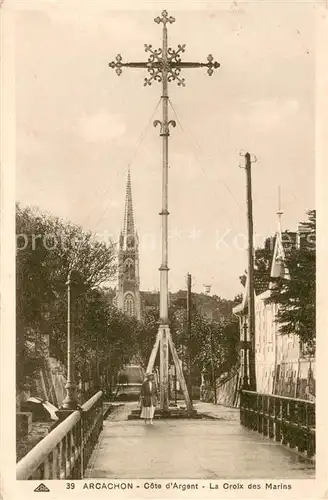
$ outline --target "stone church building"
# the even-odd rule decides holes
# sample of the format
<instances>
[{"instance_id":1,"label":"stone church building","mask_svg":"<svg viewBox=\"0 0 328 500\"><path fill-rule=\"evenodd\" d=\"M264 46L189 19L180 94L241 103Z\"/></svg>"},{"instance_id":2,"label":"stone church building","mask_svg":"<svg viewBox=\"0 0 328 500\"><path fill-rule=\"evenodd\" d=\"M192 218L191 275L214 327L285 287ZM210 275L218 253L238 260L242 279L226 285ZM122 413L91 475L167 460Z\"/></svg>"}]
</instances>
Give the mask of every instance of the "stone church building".
<instances>
[{"instance_id":1,"label":"stone church building","mask_svg":"<svg viewBox=\"0 0 328 500\"><path fill-rule=\"evenodd\" d=\"M123 230L120 232L118 255L118 282L115 300L117 308L129 316L133 316L140 320L141 314L139 267L139 244L138 235L135 227L132 197L131 175L129 170L127 178L125 206Z\"/></svg>"}]
</instances>

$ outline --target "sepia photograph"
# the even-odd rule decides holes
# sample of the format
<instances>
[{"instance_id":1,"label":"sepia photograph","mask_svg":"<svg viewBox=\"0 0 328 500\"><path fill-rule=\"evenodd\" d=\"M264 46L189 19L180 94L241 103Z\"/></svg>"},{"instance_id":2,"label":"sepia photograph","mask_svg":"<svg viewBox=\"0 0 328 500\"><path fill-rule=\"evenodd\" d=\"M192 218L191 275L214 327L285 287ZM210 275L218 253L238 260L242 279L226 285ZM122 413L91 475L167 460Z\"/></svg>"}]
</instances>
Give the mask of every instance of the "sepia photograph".
<instances>
[{"instance_id":1,"label":"sepia photograph","mask_svg":"<svg viewBox=\"0 0 328 500\"><path fill-rule=\"evenodd\" d=\"M40 2L30 7L19 2L14 15L15 183L15 302L16 480L33 482L32 492L50 492L54 480L62 480L68 489L117 491L135 489L134 480L142 480L144 489L165 488L174 492L203 489L205 497L248 488L267 494L292 489L292 480L316 480L316 287L316 17L319 8L326 13L324 2L215 2L209 5L149 2L139 7L121 8L100 3L72 2Z\"/></svg>"}]
</instances>

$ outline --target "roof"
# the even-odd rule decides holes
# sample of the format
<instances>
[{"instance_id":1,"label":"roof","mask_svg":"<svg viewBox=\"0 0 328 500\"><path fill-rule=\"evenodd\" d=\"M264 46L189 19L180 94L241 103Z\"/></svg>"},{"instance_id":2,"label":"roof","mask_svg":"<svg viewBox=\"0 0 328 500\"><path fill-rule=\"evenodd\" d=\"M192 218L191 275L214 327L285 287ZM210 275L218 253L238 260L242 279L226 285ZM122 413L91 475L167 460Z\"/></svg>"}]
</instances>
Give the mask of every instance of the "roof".
<instances>
[{"instance_id":1,"label":"roof","mask_svg":"<svg viewBox=\"0 0 328 500\"><path fill-rule=\"evenodd\" d=\"M289 276L289 272L286 268L286 264L285 257L289 255L292 250L297 248L299 236L297 232L283 231L282 233L279 229L278 233L267 242L271 246L267 248L272 251L271 258L271 262L268 271L259 271L254 268L254 290L256 296L260 295L267 291L271 288L270 284L272 284L271 277L273 278L281 275L282 267L284 268L284 276ZM247 277L244 291L242 303L236 305L233 309L234 314L244 313L247 309L247 300L248 294Z\"/></svg>"},{"instance_id":2,"label":"roof","mask_svg":"<svg viewBox=\"0 0 328 500\"><path fill-rule=\"evenodd\" d=\"M269 271L265 272L261 271L261 272L254 269L254 290L256 296L261 294L268 290L270 282L270 275ZM247 301L248 291L247 280L243 296L242 302L236 305L233 309L233 313L236 314L246 310L248 305Z\"/></svg>"}]
</instances>

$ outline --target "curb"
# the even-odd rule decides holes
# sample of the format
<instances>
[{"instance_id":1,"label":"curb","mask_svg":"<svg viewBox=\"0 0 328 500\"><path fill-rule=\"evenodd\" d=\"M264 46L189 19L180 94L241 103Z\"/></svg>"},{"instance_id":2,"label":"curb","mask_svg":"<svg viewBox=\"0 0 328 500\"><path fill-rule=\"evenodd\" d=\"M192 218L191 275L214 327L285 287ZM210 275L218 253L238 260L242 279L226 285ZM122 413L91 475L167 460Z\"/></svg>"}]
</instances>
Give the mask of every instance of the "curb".
<instances>
[{"instance_id":1,"label":"curb","mask_svg":"<svg viewBox=\"0 0 328 500\"><path fill-rule=\"evenodd\" d=\"M199 412L199 414L203 417L213 420L221 420L221 421L225 419L223 418L218 416L214 416L210 414L203 412Z\"/></svg>"},{"instance_id":2,"label":"curb","mask_svg":"<svg viewBox=\"0 0 328 500\"><path fill-rule=\"evenodd\" d=\"M104 409L103 415L103 419L104 421L114 408L118 407L123 406L123 404L119 404L113 405L114 404L109 404L105 410Z\"/></svg>"}]
</instances>

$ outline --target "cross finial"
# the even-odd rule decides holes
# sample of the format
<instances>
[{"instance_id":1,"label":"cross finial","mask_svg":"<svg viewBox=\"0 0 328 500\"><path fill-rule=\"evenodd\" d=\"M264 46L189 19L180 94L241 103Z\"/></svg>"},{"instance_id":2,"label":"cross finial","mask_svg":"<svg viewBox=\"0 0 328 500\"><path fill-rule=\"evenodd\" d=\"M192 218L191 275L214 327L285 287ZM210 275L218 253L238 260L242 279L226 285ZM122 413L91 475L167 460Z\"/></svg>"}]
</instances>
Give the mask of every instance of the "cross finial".
<instances>
[{"instance_id":1,"label":"cross finial","mask_svg":"<svg viewBox=\"0 0 328 500\"><path fill-rule=\"evenodd\" d=\"M278 209L277 213L278 219L278 231L281 235L281 220L283 213L281 206L281 188L282 187L278 186Z\"/></svg>"},{"instance_id":2,"label":"cross finial","mask_svg":"<svg viewBox=\"0 0 328 500\"><path fill-rule=\"evenodd\" d=\"M151 85L154 81L163 82L163 75L165 74L165 84L175 81L178 86L185 86L185 80L180 75L182 69L193 68L206 67L208 75L211 76L214 72L214 70L220 67L220 63L214 60L213 54L209 54L206 62L185 62L181 60L181 54L185 52L185 44L179 44L177 50L169 47L167 41L167 23L171 24L175 22L175 18L169 15L167 11L163 10L162 14L153 20L158 24L163 23L163 43L162 48L155 49L149 44L145 44L145 52L149 54L148 60L143 62L123 62L121 54L117 55L114 61L110 62L109 66L116 71L119 77L122 73L122 67L139 68L145 68L150 75L144 79L144 86Z\"/></svg>"},{"instance_id":3,"label":"cross finial","mask_svg":"<svg viewBox=\"0 0 328 500\"><path fill-rule=\"evenodd\" d=\"M168 23L172 24L173 23L175 22L175 18L171 16L169 16L167 11L165 10L163 10L161 15L163 16L161 17L157 17L153 20L158 24L163 23L164 25L164 26Z\"/></svg>"},{"instance_id":4,"label":"cross finial","mask_svg":"<svg viewBox=\"0 0 328 500\"><path fill-rule=\"evenodd\" d=\"M118 76L120 76L122 72L122 65L123 67L124 63L122 63L122 58L121 54L118 54L115 59L117 60L109 63L109 67L114 68Z\"/></svg>"}]
</instances>

